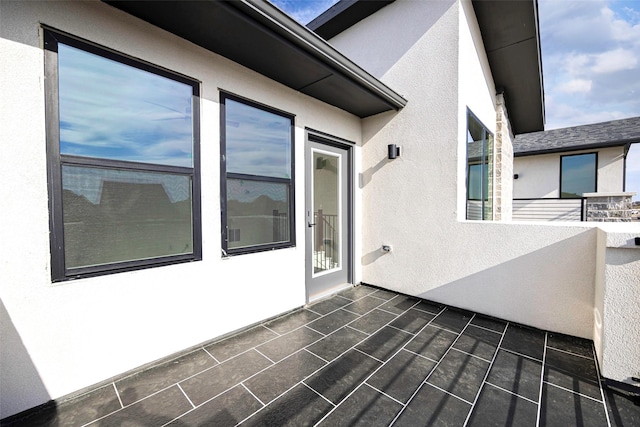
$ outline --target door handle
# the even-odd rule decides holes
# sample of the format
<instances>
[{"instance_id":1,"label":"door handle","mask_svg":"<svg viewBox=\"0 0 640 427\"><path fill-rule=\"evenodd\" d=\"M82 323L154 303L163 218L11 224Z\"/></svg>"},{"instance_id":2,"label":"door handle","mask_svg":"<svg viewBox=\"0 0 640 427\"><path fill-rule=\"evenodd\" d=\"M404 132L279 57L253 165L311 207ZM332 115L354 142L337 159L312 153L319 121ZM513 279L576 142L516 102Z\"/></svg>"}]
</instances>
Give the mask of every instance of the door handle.
<instances>
[{"instance_id":1,"label":"door handle","mask_svg":"<svg viewBox=\"0 0 640 427\"><path fill-rule=\"evenodd\" d=\"M308 227L312 227L316 225L316 223L308 223Z\"/></svg>"}]
</instances>

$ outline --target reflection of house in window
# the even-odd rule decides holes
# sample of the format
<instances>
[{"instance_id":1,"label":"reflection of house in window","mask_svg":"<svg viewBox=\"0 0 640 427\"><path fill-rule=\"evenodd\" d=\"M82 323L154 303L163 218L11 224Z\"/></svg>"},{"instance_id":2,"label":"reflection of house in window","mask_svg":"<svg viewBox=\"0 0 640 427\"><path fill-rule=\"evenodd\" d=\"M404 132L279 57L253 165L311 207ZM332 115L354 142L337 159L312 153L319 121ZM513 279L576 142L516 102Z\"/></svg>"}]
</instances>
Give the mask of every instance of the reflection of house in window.
<instances>
[{"instance_id":1,"label":"reflection of house in window","mask_svg":"<svg viewBox=\"0 0 640 427\"><path fill-rule=\"evenodd\" d=\"M86 267L90 266L183 253L189 253L193 250L192 246L191 203L189 199L172 203L162 183L138 183L115 181L103 181L99 200L94 203L70 190L64 190L65 257L68 268Z\"/></svg>"},{"instance_id":2,"label":"reflection of house in window","mask_svg":"<svg viewBox=\"0 0 640 427\"><path fill-rule=\"evenodd\" d=\"M467 210L466 219L473 220L493 220L492 188L493 172L493 136L469 110L468 115L467 142L467 166L466 170L467 176Z\"/></svg>"},{"instance_id":3,"label":"reflection of house in window","mask_svg":"<svg viewBox=\"0 0 640 427\"><path fill-rule=\"evenodd\" d=\"M223 250L229 254L272 249L292 246L295 242L293 230L293 139L292 127L293 123L293 116L223 93L224 131L222 149L223 164L221 189L223 194L222 221Z\"/></svg>"}]
</instances>

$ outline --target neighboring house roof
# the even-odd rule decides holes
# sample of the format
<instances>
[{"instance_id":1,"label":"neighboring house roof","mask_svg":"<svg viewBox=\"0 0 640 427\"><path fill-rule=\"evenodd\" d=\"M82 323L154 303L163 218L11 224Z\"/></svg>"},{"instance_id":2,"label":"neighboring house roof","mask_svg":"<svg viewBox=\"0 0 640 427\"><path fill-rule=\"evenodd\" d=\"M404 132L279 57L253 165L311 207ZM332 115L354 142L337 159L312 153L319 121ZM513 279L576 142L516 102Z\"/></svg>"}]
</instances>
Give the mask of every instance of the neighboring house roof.
<instances>
[{"instance_id":1,"label":"neighboring house roof","mask_svg":"<svg viewBox=\"0 0 640 427\"><path fill-rule=\"evenodd\" d=\"M630 118L599 123L517 135L513 141L514 153L516 157L521 156L581 150L617 146L624 146L628 144L640 142L640 117Z\"/></svg>"},{"instance_id":2,"label":"neighboring house roof","mask_svg":"<svg viewBox=\"0 0 640 427\"><path fill-rule=\"evenodd\" d=\"M472 2L478 22L497 91L504 93L514 134L538 131L543 130L545 118L543 84L538 21L537 0L522 1L475 0ZM331 38L393 2L395 0L368 1L361 0L341 0L310 23L309 27L325 38Z\"/></svg>"},{"instance_id":3,"label":"neighboring house roof","mask_svg":"<svg viewBox=\"0 0 640 427\"><path fill-rule=\"evenodd\" d=\"M259 0L225 1L204 0L184 2L102 0L109 4L206 49L221 55L296 90L361 117L365 117L387 111L400 109L407 104L405 99L340 53L312 31L300 24L268 2Z\"/></svg>"}]
</instances>

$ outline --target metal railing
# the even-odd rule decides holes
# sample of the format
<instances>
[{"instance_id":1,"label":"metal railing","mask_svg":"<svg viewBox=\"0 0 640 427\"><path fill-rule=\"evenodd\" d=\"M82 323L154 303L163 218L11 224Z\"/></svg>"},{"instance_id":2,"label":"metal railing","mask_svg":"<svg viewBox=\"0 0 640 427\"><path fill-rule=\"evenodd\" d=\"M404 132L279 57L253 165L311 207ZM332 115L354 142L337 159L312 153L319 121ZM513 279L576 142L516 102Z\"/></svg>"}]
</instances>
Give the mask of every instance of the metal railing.
<instances>
[{"instance_id":1,"label":"metal railing","mask_svg":"<svg viewBox=\"0 0 640 427\"><path fill-rule=\"evenodd\" d=\"M586 221L586 198L565 199L557 198L521 198L519 199L513 199L513 210L512 219L515 221Z\"/></svg>"},{"instance_id":2,"label":"metal railing","mask_svg":"<svg viewBox=\"0 0 640 427\"><path fill-rule=\"evenodd\" d=\"M334 268L339 264L339 240L338 231L339 227L338 220L338 215L332 215L324 214L321 209L314 213L315 233L314 262L314 268L316 272L327 270Z\"/></svg>"}]
</instances>

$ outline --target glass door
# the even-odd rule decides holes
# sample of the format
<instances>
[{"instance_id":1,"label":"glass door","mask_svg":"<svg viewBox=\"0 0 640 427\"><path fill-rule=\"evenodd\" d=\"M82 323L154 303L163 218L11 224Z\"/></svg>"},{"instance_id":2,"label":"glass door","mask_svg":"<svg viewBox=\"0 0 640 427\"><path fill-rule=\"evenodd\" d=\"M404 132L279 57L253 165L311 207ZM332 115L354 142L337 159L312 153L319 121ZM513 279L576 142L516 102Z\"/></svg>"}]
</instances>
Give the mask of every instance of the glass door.
<instances>
[{"instance_id":1,"label":"glass door","mask_svg":"<svg viewBox=\"0 0 640 427\"><path fill-rule=\"evenodd\" d=\"M308 301L319 298L348 283L350 279L350 187L350 148L327 144L322 140L311 137L307 141L306 164L306 187L307 191L306 210L306 219L307 297Z\"/></svg>"}]
</instances>

